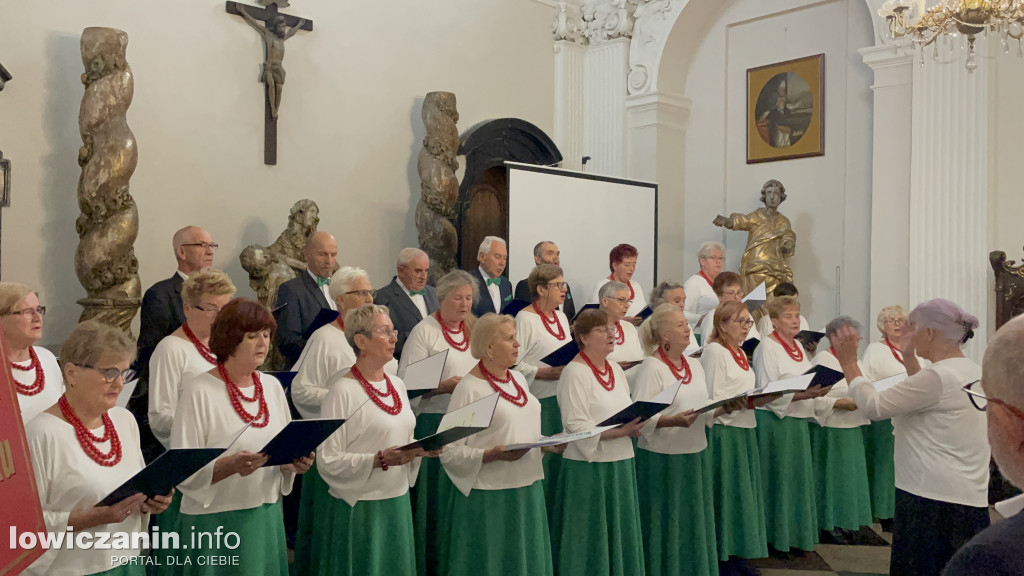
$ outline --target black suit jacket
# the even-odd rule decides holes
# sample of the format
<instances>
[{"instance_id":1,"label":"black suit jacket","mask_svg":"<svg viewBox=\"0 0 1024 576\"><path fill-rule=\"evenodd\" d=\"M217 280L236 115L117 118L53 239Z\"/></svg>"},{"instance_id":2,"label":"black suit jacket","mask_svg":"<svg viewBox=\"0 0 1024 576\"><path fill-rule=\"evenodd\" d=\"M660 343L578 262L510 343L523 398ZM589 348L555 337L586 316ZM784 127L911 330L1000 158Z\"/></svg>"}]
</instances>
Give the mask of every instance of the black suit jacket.
<instances>
[{"instance_id":1,"label":"black suit jacket","mask_svg":"<svg viewBox=\"0 0 1024 576\"><path fill-rule=\"evenodd\" d=\"M405 342L412 330L423 318L419 310L408 295L397 282L397 277L393 277L392 281L385 287L378 291L374 300L375 304L387 306L392 321L399 334L394 357L399 358ZM434 313L439 307L436 291L434 287L427 285L424 289L424 299L428 314Z\"/></svg>"},{"instance_id":2,"label":"black suit jacket","mask_svg":"<svg viewBox=\"0 0 1024 576\"><path fill-rule=\"evenodd\" d=\"M528 302L532 302L533 298L530 292L527 279L523 279L516 284L514 295L514 299L521 300ZM574 302L571 294L571 290L567 283L566 287L567 291L565 300L562 306L562 311L570 321L574 318L576 312Z\"/></svg>"},{"instance_id":3,"label":"black suit jacket","mask_svg":"<svg viewBox=\"0 0 1024 576\"><path fill-rule=\"evenodd\" d=\"M495 310L485 281L478 267L468 271L474 278L478 282L479 300L474 302L473 313L479 317L489 312L500 313L500 310ZM510 281L503 276L499 278L500 282L499 287L501 301L500 305L502 308L512 301L512 286Z\"/></svg>"},{"instance_id":4,"label":"black suit jacket","mask_svg":"<svg viewBox=\"0 0 1024 576\"><path fill-rule=\"evenodd\" d=\"M304 334L321 310L330 307L325 296L307 271L302 271L298 276L280 285L275 304L277 325L276 342L279 350L287 362L286 369L290 369L298 359L307 341Z\"/></svg>"}]
</instances>

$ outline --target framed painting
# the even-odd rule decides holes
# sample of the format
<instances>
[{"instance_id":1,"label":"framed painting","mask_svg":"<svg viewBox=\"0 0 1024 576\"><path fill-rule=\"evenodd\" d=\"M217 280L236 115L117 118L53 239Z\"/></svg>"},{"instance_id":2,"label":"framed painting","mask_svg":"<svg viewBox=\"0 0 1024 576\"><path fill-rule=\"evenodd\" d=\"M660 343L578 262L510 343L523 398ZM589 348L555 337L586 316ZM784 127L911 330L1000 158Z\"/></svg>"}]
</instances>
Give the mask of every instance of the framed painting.
<instances>
[{"instance_id":1,"label":"framed painting","mask_svg":"<svg viewBox=\"0 0 1024 576\"><path fill-rule=\"evenodd\" d=\"M824 155L824 53L813 56L747 69L747 164Z\"/></svg>"}]
</instances>

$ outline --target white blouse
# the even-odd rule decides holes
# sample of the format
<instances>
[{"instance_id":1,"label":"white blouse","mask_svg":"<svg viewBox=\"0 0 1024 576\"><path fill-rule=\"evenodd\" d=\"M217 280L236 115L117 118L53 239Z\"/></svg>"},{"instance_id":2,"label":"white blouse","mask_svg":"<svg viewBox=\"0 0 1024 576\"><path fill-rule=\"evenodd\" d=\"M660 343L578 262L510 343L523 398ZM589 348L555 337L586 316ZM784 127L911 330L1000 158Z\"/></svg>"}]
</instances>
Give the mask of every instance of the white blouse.
<instances>
[{"instance_id":1,"label":"white blouse","mask_svg":"<svg viewBox=\"0 0 1024 576\"><path fill-rule=\"evenodd\" d=\"M630 405L631 401L623 370L615 362L608 362L615 377L615 386L610 392L600 385L588 365L580 362L571 361L562 371L557 395L564 431L570 433L588 431L598 427L600 423ZM628 436L604 441L600 435L568 444L564 453L564 458L580 461L595 462L612 462L628 459L634 456L632 442Z\"/></svg>"},{"instance_id":2,"label":"white blouse","mask_svg":"<svg viewBox=\"0 0 1024 576\"><path fill-rule=\"evenodd\" d=\"M704 324L710 329L713 312L720 302L709 282L698 273L687 279L683 285L686 301L684 307L684 312L691 327L696 330L700 320L705 314L709 315Z\"/></svg>"},{"instance_id":3,"label":"white blouse","mask_svg":"<svg viewBox=\"0 0 1024 576\"><path fill-rule=\"evenodd\" d=\"M699 416L690 427L672 427L658 428L657 424L662 415L676 415L705 405L709 399L707 385L703 368L699 362L691 358L685 360L688 364L692 374L690 382L681 386L672 405L649 420L642 430L642 435L638 441L638 448L664 454L688 454L700 452L707 447L705 428L712 417L712 413L706 413ZM640 366L635 385L635 400L650 400L677 381L670 368L661 360L660 355L653 355L646 358Z\"/></svg>"},{"instance_id":4,"label":"white blouse","mask_svg":"<svg viewBox=\"0 0 1024 576\"><path fill-rule=\"evenodd\" d=\"M975 409L961 387L982 377L980 365L967 358L950 358L935 363L896 385L879 393L866 377L856 378L850 385L850 393L861 411L872 420L891 418L894 427L895 445L894 451L896 487L921 497L975 507L987 507L990 449L987 439L986 413Z\"/></svg>"},{"instance_id":5,"label":"white blouse","mask_svg":"<svg viewBox=\"0 0 1024 576\"><path fill-rule=\"evenodd\" d=\"M801 360L796 362L777 340L769 335L762 340L754 352L752 366L756 375L757 388L767 386L770 382L801 375L813 367L809 356L799 341L794 341L800 352ZM758 408L770 411L779 417L814 418L816 405L813 399L793 401L793 394L786 394L780 398ZM822 405L822 410L831 409Z\"/></svg>"},{"instance_id":6,"label":"white blouse","mask_svg":"<svg viewBox=\"0 0 1024 576\"><path fill-rule=\"evenodd\" d=\"M259 374L269 414L269 423L263 428L249 427L232 443L238 433L246 424L235 411L230 400L225 382L210 373L201 373L186 379L172 428L171 448L229 447L220 458L243 451L258 452L268 443L292 420L283 387L276 378L265 373ZM278 501L281 495L290 493L294 479L294 474L282 472L278 466L265 467L245 477L235 474L213 484L214 461L179 485L182 496L181 510L184 514L199 515L250 509ZM259 407L258 403L241 400L243 408L250 414L257 414ZM254 394L254 387L242 388L243 394L250 397Z\"/></svg>"},{"instance_id":7,"label":"white blouse","mask_svg":"<svg viewBox=\"0 0 1024 576\"><path fill-rule=\"evenodd\" d=\"M559 340L548 331L539 315L524 311L516 315L517 333L517 339L520 345L520 358L516 370L522 373L530 384L530 391L536 398L541 399L555 396L558 388L558 381L536 380L535 376L539 368L548 367L540 360L570 342L572 338L568 319L562 311L554 311L564 333L564 338Z\"/></svg>"},{"instance_id":8,"label":"white blouse","mask_svg":"<svg viewBox=\"0 0 1024 576\"><path fill-rule=\"evenodd\" d=\"M331 377L342 371L346 371L356 362L356 354L336 322L332 322L314 331L293 368L296 373L291 386L292 400L300 414L306 419L321 418L321 406L328 392L328 383ZM384 366L385 373L395 375L398 371L398 362L393 360Z\"/></svg>"},{"instance_id":9,"label":"white blouse","mask_svg":"<svg viewBox=\"0 0 1024 576\"><path fill-rule=\"evenodd\" d=\"M623 335L623 344L616 343L614 350L610 353L607 359L612 362L630 362L643 360L644 354L637 329L630 322L620 321L618 323Z\"/></svg>"},{"instance_id":10,"label":"white blouse","mask_svg":"<svg viewBox=\"0 0 1024 576\"><path fill-rule=\"evenodd\" d=\"M774 327L768 314L764 314L756 325L759 334L769 335L774 331ZM805 317L801 313L800 317L800 331L809 330L809 325ZM822 341L827 342L827 339Z\"/></svg>"},{"instance_id":11,"label":"white blouse","mask_svg":"<svg viewBox=\"0 0 1024 576\"><path fill-rule=\"evenodd\" d=\"M846 429L859 427L871 423L860 410L848 411L834 409L835 401L842 398L850 398L848 383L844 378L832 386L826 396L814 399L816 406L815 421L820 425L825 427ZM812 362L816 366L824 366L842 373L842 368L837 358L826 348L816 354ZM822 340L823 346L828 341Z\"/></svg>"},{"instance_id":12,"label":"white blouse","mask_svg":"<svg viewBox=\"0 0 1024 576\"><path fill-rule=\"evenodd\" d=\"M646 298L640 284L636 280L631 280L628 284L632 287L633 293L632 303L626 312L626 316L633 317L638 315L647 305ZM592 303L600 304L600 299L599 294L602 287L611 280L606 277L597 282L593 292Z\"/></svg>"},{"instance_id":13,"label":"white blouse","mask_svg":"<svg viewBox=\"0 0 1024 576\"><path fill-rule=\"evenodd\" d=\"M441 377L442 381L455 376L464 377L478 362L472 355L468 346L465 351L460 351L450 346L445 339L441 326L432 313L422 320L414 327L404 345L397 375L404 378L408 365L444 350L448 350L444 368ZM452 394L440 394L427 399L421 397L412 401L415 414L446 414ZM456 342L460 342L459 337L469 338L469 333L456 337Z\"/></svg>"},{"instance_id":14,"label":"white blouse","mask_svg":"<svg viewBox=\"0 0 1024 576\"><path fill-rule=\"evenodd\" d=\"M361 384L349 374L337 374L330 379L329 391L323 403L322 412L324 418L346 418L346 422L317 449L317 464L319 473L327 484L331 495L354 507L359 500L380 500L403 496L415 482L419 468L420 458L402 466L389 466L387 471L374 467L377 452L391 447L405 445L413 442L416 419L411 408L404 383L396 376L389 377L402 403L401 411L394 415L388 414L371 400ZM387 388L385 381L371 382L375 389L383 393ZM387 398L384 402L390 406L391 399Z\"/></svg>"},{"instance_id":15,"label":"white blouse","mask_svg":"<svg viewBox=\"0 0 1024 576\"><path fill-rule=\"evenodd\" d=\"M483 464L484 452L496 446L535 442L541 437L541 408L539 402L528 390L524 376L514 371L509 372L524 390L527 398L526 404L520 407L503 398L499 399L489 428L445 447L440 457L442 465L454 485L467 497L472 490L495 490L519 488L530 485L544 477L541 450L532 448L520 459L512 462L498 460ZM473 375L467 375L460 381L452 395L450 410L456 410L495 392L490 383ZM516 390L511 382L507 384L498 383L499 387L511 396L516 397Z\"/></svg>"},{"instance_id":16,"label":"white blouse","mask_svg":"<svg viewBox=\"0 0 1024 576\"><path fill-rule=\"evenodd\" d=\"M719 343L714 342L705 347L701 357L701 364L704 371L709 394L715 401L724 400L754 389L756 378L752 367L745 371L734 359L731 352ZM741 428L756 428L756 416L752 410L743 410L721 415L716 419L714 423Z\"/></svg>"},{"instance_id":17,"label":"white blouse","mask_svg":"<svg viewBox=\"0 0 1024 576\"><path fill-rule=\"evenodd\" d=\"M26 396L19 393L15 394L19 405L23 424L27 424L33 418L55 404L64 393L64 384L60 367L54 355L48 350L42 347L33 346L45 379L43 390L34 396ZM12 369L12 374L15 380L22 385L31 386L35 381L37 374L35 370L28 371ZM32 360L21 362L15 362L11 364L27 368Z\"/></svg>"},{"instance_id":18,"label":"white blouse","mask_svg":"<svg viewBox=\"0 0 1024 576\"><path fill-rule=\"evenodd\" d=\"M864 376L874 382L908 371L902 361L903 354L897 351L900 359L897 359L892 350L883 340L867 345L861 364ZM928 361L918 357L919 364L922 369L930 365Z\"/></svg>"},{"instance_id":19,"label":"white blouse","mask_svg":"<svg viewBox=\"0 0 1024 576\"><path fill-rule=\"evenodd\" d=\"M123 522L96 526L89 529L66 532L71 511L92 507L145 467L140 447L139 431L133 415L123 408L113 407L108 413L122 445L122 459L113 467L101 466L89 457L79 443L72 425L49 413L41 413L26 425L26 435L47 531L69 538L76 533L142 532L148 530L149 514L133 513ZM143 552L138 549L112 551L99 549L82 549L76 546L72 549L50 549L24 572L30 575L68 576L99 573L115 567L110 556L139 556ZM110 441L96 446L105 454L110 450ZM103 426L91 431L95 436L102 436Z\"/></svg>"},{"instance_id":20,"label":"white blouse","mask_svg":"<svg viewBox=\"0 0 1024 576\"><path fill-rule=\"evenodd\" d=\"M191 341L176 336L172 334L162 339L156 347L150 360L149 393L149 425L154 435L165 448L169 448L172 427L184 381L194 375L209 371L216 366L205 360Z\"/></svg>"}]
</instances>

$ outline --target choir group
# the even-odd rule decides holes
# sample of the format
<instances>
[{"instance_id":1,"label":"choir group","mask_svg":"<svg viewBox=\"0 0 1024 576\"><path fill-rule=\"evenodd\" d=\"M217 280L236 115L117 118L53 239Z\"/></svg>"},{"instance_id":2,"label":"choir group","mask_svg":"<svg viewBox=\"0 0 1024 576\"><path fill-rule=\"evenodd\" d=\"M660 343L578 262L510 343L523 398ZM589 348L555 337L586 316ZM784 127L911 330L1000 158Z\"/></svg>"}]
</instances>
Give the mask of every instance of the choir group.
<instances>
[{"instance_id":1,"label":"choir group","mask_svg":"<svg viewBox=\"0 0 1024 576\"><path fill-rule=\"evenodd\" d=\"M392 283L375 291L364 269L337 266L337 246L330 234L316 232L306 250L307 271L279 287L275 311L240 297L226 274L211 268L215 245L206 231L190 226L174 236L178 271L146 292L136 367L143 372L149 401L139 419L116 405L137 350L121 331L90 321L76 326L56 357L39 345L45 310L35 289L0 282L0 314L47 527L51 532L141 532L153 521L163 533L235 533L237 566L210 566L202 558L227 553L210 542L183 549L51 550L30 567L28 574L289 574L282 498L301 484L294 538L294 571L314 575L457 575L670 576L757 573L745 560L810 551L823 531L856 530L877 520L893 520L893 575L936 575L960 545L987 525L988 448L984 416L960 389L980 378L980 367L960 352L978 321L947 300L926 301L909 313L895 305L878 312L878 337L858 359L861 325L847 316L830 321L815 354L797 336L808 328L795 287L782 283L754 323L737 274L723 270L723 246L709 241L697 253L701 271L682 284L664 280L648 293L633 278L638 252L624 243L610 251L610 275L597 281L591 306L576 314L555 244L541 241L534 252L536 266L516 291L503 275L508 253L502 239L490 237L480 246L479 269L451 272L427 286L428 256L415 248L401 251ZM142 437L150 432L162 449L231 447L164 496L135 494L109 506L93 506L145 466ZM344 418L346 422L315 450L284 465L270 466L261 448L294 418ZM438 449L404 447L436 431L444 415L495 393L499 396L489 428ZM666 410L566 443L540 448L516 447L552 435L590 432L635 401L653 399L678 382L680 388ZM772 382L805 373L815 365L843 372L838 384L785 394L750 394ZM411 399L403 379L412 364L446 350L447 357L437 389ZM276 346L295 372L290 388L260 368ZM566 365L549 365L543 360L573 340L580 350ZM338 319L309 332L318 312L337 309ZM525 294L529 300L513 316L500 313ZM744 349L753 337L760 340L751 356Z\"/></svg>"}]
</instances>

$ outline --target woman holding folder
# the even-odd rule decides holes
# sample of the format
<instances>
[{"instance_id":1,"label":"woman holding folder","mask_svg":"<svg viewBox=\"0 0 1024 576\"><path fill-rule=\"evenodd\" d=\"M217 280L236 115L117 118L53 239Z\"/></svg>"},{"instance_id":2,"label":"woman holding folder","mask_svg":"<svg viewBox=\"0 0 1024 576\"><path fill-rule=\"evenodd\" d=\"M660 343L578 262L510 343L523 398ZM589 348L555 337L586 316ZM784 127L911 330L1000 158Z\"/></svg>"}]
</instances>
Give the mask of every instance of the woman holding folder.
<instances>
[{"instance_id":1,"label":"woman holding folder","mask_svg":"<svg viewBox=\"0 0 1024 576\"><path fill-rule=\"evenodd\" d=\"M531 392L540 402L542 408L541 433L548 436L561 433L563 429L557 396L559 378L563 370L562 366L550 367L541 360L572 341L569 321L558 306L564 302L567 288L561 267L550 264L540 264L532 270L527 281L534 302L516 315L517 339L523 351L516 369L526 377ZM555 453L548 453L543 456L546 500L550 518L562 456Z\"/></svg>"},{"instance_id":2,"label":"woman holding folder","mask_svg":"<svg viewBox=\"0 0 1024 576\"><path fill-rule=\"evenodd\" d=\"M636 456L638 489L640 504L646 572L648 576L706 576L718 574L716 539L711 471L705 456L708 444L704 430L715 414L694 412L709 402L708 390L702 367L698 362L688 360L683 353L690 343L690 328L683 311L669 303L658 305L641 328L644 350L649 354L639 368L634 387L636 400L651 400L669 386L681 381L681 386L671 406L651 419L643 426Z\"/></svg>"},{"instance_id":3,"label":"woman holding folder","mask_svg":"<svg viewBox=\"0 0 1024 576\"><path fill-rule=\"evenodd\" d=\"M767 556L761 462L755 430L757 423L753 409L720 415L710 429L709 439L712 461L713 494L719 568L722 573L744 572L747 568L745 560ZM725 301L716 308L713 319L713 338L702 352L701 359L709 394L714 401L728 400L749 392L755 388L755 376L741 347L753 322L744 303L737 301ZM748 409L768 399L747 402Z\"/></svg>"},{"instance_id":4,"label":"woman holding folder","mask_svg":"<svg viewBox=\"0 0 1024 576\"><path fill-rule=\"evenodd\" d=\"M436 285L439 309L415 325L403 347L398 375L404 379L409 365L446 350L447 354L438 388L410 402L417 421L415 436L421 438L434 434L444 414L449 408L449 403L457 384L477 363L470 350L470 338L475 318L472 313L473 303L478 297L477 281L467 271L455 270L441 278ZM416 538L418 572L421 576L437 573L438 552L436 539L438 516L444 509L450 484L443 476L440 463L435 459L429 459L421 463L418 477L410 492L414 513L414 526Z\"/></svg>"},{"instance_id":5,"label":"woman holding folder","mask_svg":"<svg viewBox=\"0 0 1024 576\"><path fill-rule=\"evenodd\" d=\"M47 532L69 538L81 533L146 532L150 515L162 512L171 502L171 494L148 499L142 494L136 494L109 506L94 506L145 467L140 445L139 431L133 415L115 404L125 382L135 374L129 368L136 346L123 331L91 320L77 326L61 348L61 360L66 389L58 401L26 424L26 435ZM119 550L113 556L110 550L60 547L49 550L28 567L25 574L34 575L72 576L98 574L113 576L146 574L141 561L142 550ZM135 565L118 565L111 556L130 558Z\"/></svg>"},{"instance_id":6,"label":"woman holding folder","mask_svg":"<svg viewBox=\"0 0 1024 576\"><path fill-rule=\"evenodd\" d=\"M217 361L216 368L186 380L175 416L171 434L171 448L205 448L229 446L225 454L178 486L183 494L177 531L180 535L195 532L214 533L220 527L228 527L239 536L239 547L232 552L241 559L237 566L211 566L199 559L223 553L207 540L197 539L200 545L179 551L175 567L169 567L168 573L188 575L243 575L257 572L271 576L288 574L287 554L280 496L290 493L295 475L306 472L312 463L311 457L304 457L281 467L263 467L269 456L257 453L292 420L281 382L270 375L256 370L266 360L276 323L269 311L257 302L238 297L219 312L212 326L209 346Z\"/></svg>"},{"instance_id":7,"label":"woman holding folder","mask_svg":"<svg viewBox=\"0 0 1024 576\"><path fill-rule=\"evenodd\" d=\"M630 437L638 437L644 423L638 419L592 437L571 443L566 447L558 481L551 531L555 569L560 576L635 576L644 574L644 565L633 449ZM557 395L564 429L569 433L589 431L631 404L624 373L617 363L606 361L615 346L613 329L605 312L598 310L584 310L574 323L574 337L581 351L563 370Z\"/></svg>"},{"instance_id":8,"label":"woman holding folder","mask_svg":"<svg viewBox=\"0 0 1024 576\"><path fill-rule=\"evenodd\" d=\"M458 384L451 398L450 410L455 410L497 392L500 396L489 428L447 447L439 459L456 488L439 517L439 573L451 576L499 575L506 576L550 576L552 572L550 541L542 482L543 470L540 450L507 450L509 444L535 442L541 437L541 404L528 390L525 377L510 368L517 362L519 345L516 339L516 323L511 317L488 314L476 321L471 340L471 352L478 362Z\"/></svg>"},{"instance_id":9,"label":"woman holding folder","mask_svg":"<svg viewBox=\"0 0 1024 576\"><path fill-rule=\"evenodd\" d=\"M330 499L316 514L313 521L308 573L316 575L363 576L415 576L416 569L412 512L408 489L417 476L423 449L401 449L414 440L415 419L403 381L385 373L384 367L393 356L398 337L386 306L370 304L350 311L345 315L345 335L352 348L357 351L357 359L351 370L332 376L322 410L324 418L345 418L347 422L317 449L319 472L329 487Z\"/></svg>"}]
</instances>

